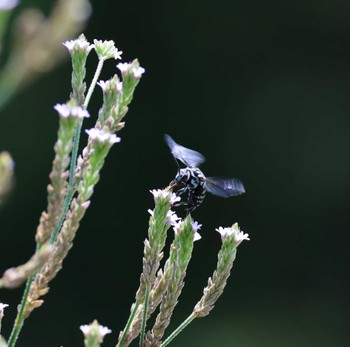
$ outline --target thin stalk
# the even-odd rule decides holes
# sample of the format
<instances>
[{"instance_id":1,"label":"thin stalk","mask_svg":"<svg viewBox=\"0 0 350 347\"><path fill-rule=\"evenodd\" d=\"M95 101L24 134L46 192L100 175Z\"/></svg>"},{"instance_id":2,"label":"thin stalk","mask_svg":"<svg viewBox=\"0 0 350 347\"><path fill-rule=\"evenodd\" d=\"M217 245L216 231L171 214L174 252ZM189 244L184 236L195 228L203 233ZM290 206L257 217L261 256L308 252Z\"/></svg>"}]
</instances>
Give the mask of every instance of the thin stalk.
<instances>
[{"instance_id":1,"label":"thin stalk","mask_svg":"<svg viewBox=\"0 0 350 347\"><path fill-rule=\"evenodd\" d=\"M144 339L146 327L147 318L148 314L149 297L150 291L150 286L151 285L147 284L145 292L144 308L143 312L142 323L141 333L139 343L139 347L143 347L142 346Z\"/></svg>"},{"instance_id":2,"label":"thin stalk","mask_svg":"<svg viewBox=\"0 0 350 347\"><path fill-rule=\"evenodd\" d=\"M91 83L87 94L84 102L83 107L86 109L88 106L91 97L98 80L99 77L101 73L105 59L100 59L98 63L94 77Z\"/></svg>"},{"instance_id":3,"label":"thin stalk","mask_svg":"<svg viewBox=\"0 0 350 347\"><path fill-rule=\"evenodd\" d=\"M19 310L12 330L11 333L8 343L8 347L14 347L15 345L21 330L24 322L24 318L23 316L25 304L26 302L30 287L33 281L34 277L33 275L32 277L28 278L23 295L21 301Z\"/></svg>"},{"instance_id":4,"label":"thin stalk","mask_svg":"<svg viewBox=\"0 0 350 347\"><path fill-rule=\"evenodd\" d=\"M122 347L123 347L124 343L124 341L129 331L131 325L133 321L137 311L139 304L139 303L140 302L136 301L133 309L128 319L126 326L124 330L121 338L120 341L117 346Z\"/></svg>"},{"instance_id":5,"label":"thin stalk","mask_svg":"<svg viewBox=\"0 0 350 347\"><path fill-rule=\"evenodd\" d=\"M48 243L53 244L55 241L64 221L72 199L75 192L75 183L74 177L77 161L77 155L79 147L80 134L82 126L82 120L77 124L73 142L72 153L71 157L70 170L67 192L63 205L61 214L56 224L53 232ZM25 289L21 300L20 309L17 314L7 347L14 347L23 326L25 318L24 315L24 308L26 303L30 288L35 276L32 276L27 280ZM95 74L88 91L83 107L86 109L89 103L90 99L99 77L103 66L104 60L101 59L98 64ZM36 251L37 252L41 245L37 244Z\"/></svg>"},{"instance_id":6,"label":"thin stalk","mask_svg":"<svg viewBox=\"0 0 350 347\"><path fill-rule=\"evenodd\" d=\"M160 347L164 347L168 345L177 335L181 333L183 329L187 327L196 317L193 313L184 321L184 322L180 324L178 328L174 330L168 338L162 343Z\"/></svg>"},{"instance_id":7,"label":"thin stalk","mask_svg":"<svg viewBox=\"0 0 350 347\"><path fill-rule=\"evenodd\" d=\"M76 127L73 142L71 158L71 163L70 167L68 184L67 193L63 205L62 211L60 216L56 224L53 232L50 238L50 244L54 243L56 239L64 221L72 199L75 192L75 181L74 177L76 168L80 137L83 120L80 120ZM88 105L92 95L94 89L103 67L104 60L100 59L94 77L90 85L83 107L86 109Z\"/></svg>"}]
</instances>

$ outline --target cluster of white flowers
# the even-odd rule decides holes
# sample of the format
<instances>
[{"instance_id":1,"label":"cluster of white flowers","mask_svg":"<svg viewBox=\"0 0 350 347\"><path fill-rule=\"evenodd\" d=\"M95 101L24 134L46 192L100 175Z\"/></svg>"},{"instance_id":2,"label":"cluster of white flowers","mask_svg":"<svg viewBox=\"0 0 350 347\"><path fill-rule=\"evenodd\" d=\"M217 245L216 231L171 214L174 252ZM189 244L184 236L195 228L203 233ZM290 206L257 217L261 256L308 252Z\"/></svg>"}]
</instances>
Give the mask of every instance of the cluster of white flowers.
<instances>
[{"instance_id":1,"label":"cluster of white flowers","mask_svg":"<svg viewBox=\"0 0 350 347\"><path fill-rule=\"evenodd\" d=\"M85 130L86 132L93 141L97 141L101 143L108 143L112 145L112 144L117 143L121 141L121 139L114 134L109 133L97 128L91 128L93 129Z\"/></svg>"},{"instance_id":2,"label":"cluster of white flowers","mask_svg":"<svg viewBox=\"0 0 350 347\"><path fill-rule=\"evenodd\" d=\"M154 189L149 191L153 194L155 200L159 199L157 198L167 199L165 198L170 198L169 203L170 201L170 205L172 205L176 202L181 200L182 199L175 194L165 189L161 190L162 189Z\"/></svg>"},{"instance_id":3,"label":"cluster of white flowers","mask_svg":"<svg viewBox=\"0 0 350 347\"><path fill-rule=\"evenodd\" d=\"M101 88L104 92L109 88L110 88L112 82L110 81L112 80L104 81L102 80L97 83ZM122 90L123 84L120 80L119 82L115 83L115 85L117 92L121 92Z\"/></svg>"},{"instance_id":4,"label":"cluster of white flowers","mask_svg":"<svg viewBox=\"0 0 350 347\"><path fill-rule=\"evenodd\" d=\"M70 117L77 118L81 119L90 117L89 112L85 109L79 106L71 106L67 104L55 104L54 108L59 114L62 118L66 118Z\"/></svg>"},{"instance_id":5,"label":"cluster of white flowers","mask_svg":"<svg viewBox=\"0 0 350 347\"><path fill-rule=\"evenodd\" d=\"M181 218L177 216L177 215L174 211L170 210L167 213L167 219L166 224L174 226L177 222L177 221L181 219ZM148 212L153 218L154 215L154 210L149 209Z\"/></svg>"},{"instance_id":6,"label":"cluster of white flowers","mask_svg":"<svg viewBox=\"0 0 350 347\"><path fill-rule=\"evenodd\" d=\"M80 36L78 39L72 40L67 41L62 44L69 50L70 54L71 53L75 50L73 49L77 49L81 51L85 51L88 53L90 52L93 47L94 49L94 45L92 45L86 40L84 36Z\"/></svg>"},{"instance_id":7,"label":"cluster of white flowers","mask_svg":"<svg viewBox=\"0 0 350 347\"><path fill-rule=\"evenodd\" d=\"M140 67L133 67L131 63L119 63L118 65L117 63L117 68L122 72L120 73L124 74L131 70L133 77L136 79L140 78L145 71L145 69L139 66Z\"/></svg>"},{"instance_id":8,"label":"cluster of white flowers","mask_svg":"<svg viewBox=\"0 0 350 347\"><path fill-rule=\"evenodd\" d=\"M123 52L118 50L115 46L115 42L111 40L104 40L106 41L98 40L94 40L94 45L97 55L98 53L99 58L109 59L110 58L114 58L115 60L120 59Z\"/></svg>"},{"instance_id":9,"label":"cluster of white flowers","mask_svg":"<svg viewBox=\"0 0 350 347\"><path fill-rule=\"evenodd\" d=\"M194 234L194 241L201 239L201 236L198 232L202 225L195 221L192 221L191 224ZM179 220L173 224L173 229L175 233L175 235L178 234L182 227L184 223L184 220Z\"/></svg>"},{"instance_id":10,"label":"cluster of white flowers","mask_svg":"<svg viewBox=\"0 0 350 347\"><path fill-rule=\"evenodd\" d=\"M108 328L101 325L99 325L95 320L95 322L89 325L81 325L80 328L86 338L90 337L89 336L92 332L95 333L97 332L100 341L102 341L105 335L111 333L112 331Z\"/></svg>"},{"instance_id":11,"label":"cluster of white flowers","mask_svg":"<svg viewBox=\"0 0 350 347\"><path fill-rule=\"evenodd\" d=\"M220 227L215 230L218 231L220 233L223 240L228 238L234 235L234 242L238 244L242 242L244 240L250 240L248 234L243 232L244 231L240 231L237 223L236 223L231 227Z\"/></svg>"}]
</instances>

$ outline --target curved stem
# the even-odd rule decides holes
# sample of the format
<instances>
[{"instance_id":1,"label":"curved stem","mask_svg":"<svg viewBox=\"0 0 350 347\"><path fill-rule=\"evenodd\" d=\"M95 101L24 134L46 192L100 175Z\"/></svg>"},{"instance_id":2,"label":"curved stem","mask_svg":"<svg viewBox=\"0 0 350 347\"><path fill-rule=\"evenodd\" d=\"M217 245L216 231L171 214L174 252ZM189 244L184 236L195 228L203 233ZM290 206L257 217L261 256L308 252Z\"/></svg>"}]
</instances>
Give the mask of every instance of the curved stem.
<instances>
[{"instance_id":1,"label":"curved stem","mask_svg":"<svg viewBox=\"0 0 350 347\"><path fill-rule=\"evenodd\" d=\"M168 345L177 335L181 333L183 329L187 327L196 317L193 313L184 321L184 322L180 324L178 328L173 331L173 332L161 345L161 347L164 347Z\"/></svg>"}]
</instances>

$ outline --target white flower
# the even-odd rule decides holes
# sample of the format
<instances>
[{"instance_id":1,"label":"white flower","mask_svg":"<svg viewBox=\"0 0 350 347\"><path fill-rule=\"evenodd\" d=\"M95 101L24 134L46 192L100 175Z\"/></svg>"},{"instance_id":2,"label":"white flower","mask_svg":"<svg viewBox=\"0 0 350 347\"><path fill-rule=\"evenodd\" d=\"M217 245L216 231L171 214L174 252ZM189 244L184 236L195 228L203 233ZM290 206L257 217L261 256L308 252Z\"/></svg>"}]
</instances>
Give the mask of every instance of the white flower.
<instances>
[{"instance_id":1,"label":"white flower","mask_svg":"<svg viewBox=\"0 0 350 347\"><path fill-rule=\"evenodd\" d=\"M176 202L181 200L181 197L178 196L174 193L169 193L171 194L170 197L170 205L174 205Z\"/></svg>"},{"instance_id":2,"label":"white flower","mask_svg":"<svg viewBox=\"0 0 350 347\"><path fill-rule=\"evenodd\" d=\"M17 0L0 0L0 10L10 10L14 8L18 5L19 1Z\"/></svg>"},{"instance_id":3,"label":"white flower","mask_svg":"<svg viewBox=\"0 0 350 347\"><path fill-rule=\"evenodd\" d=\"M54 108L59 114L62 118L66 118L70 117L82 119L85 118L89 118L90 116L87 110L79 106L72 106L65 104L55 104Z\"/></svg>"},{"instance_id":4,"label":"white flower","mask_svg":"<svg viewBox=\"0 0 350 347\"><path fill-rule=\"evenodd\" d=\"M94 40L94 44L95 50L97 54L100 59L108 59L113 58L117 60L117 59L121 59L122 51L118 51L118 50L115 46L115 42L111 40L104 40L106 41L98 40Z\"/></svg>"},{"instance_id":5,"label":"white flower","mask_svg":"<svg viewBox=\"0 0 350 347\"><path fill-rule=\"evenodd\" d=\"M244 240L250 240L249 237L249 235L244 233L243 231L240 231L237 223L236 223L231 227L224 227L226 228L220 227L216 229L219 233L220 233L223 240L228 238L234 235L234 242L238 244L242 242Z\"/></svg>"},{"instance_id":6,"label":"white flower","mask_svg":"<svg viewBox=\"0 0 350 347\"><path fill-rule=\"evenodd\" d=\"M135 67L133 68L132 69L133 77L136 78L140 78L141 76L145 71L145 69L141 67Z\"/></svg>"},{"instance_id":7,"label":"white flower","mask_svg":"<svg viewBox=\"0 0 350 347\"><path fill-rule=\"evenodd\" d=\"M110 80L106 81L105 81L102 80L97 83L101 88L104 91L102 92L106 92L107 89L110 88L111 82ZM115 83L114 81L113 86L114 84L117 91L117 92L121 92L122 90L122 86L123 86L122 82L119 82Z\"/></svg>"},{"instance_id":8,"label":"white flower","mask_svg":"<svg viewBox=\"0 0 350 347\"><path fill-rule=\"evenodd\" d=\"M4 314L4 309L9 306L8 304L0 303L0 320L1 320Z\"/></svg>"},{"instance_id":9,"label":"white flower","mask_svg":"<svg viewBox=\"0 0 350 347\"><path fill-rule=\"evenodd\" d=\"M123 88L123 82L119 81L120 82L117 82L116 86L117 92L121 92Z\"/></svg>"},{"instance_id":10,"label":"white flower","mask_svg":"<svg viewBox=\"0 0 350 347\"><path fill-rule=\"evenodd\" d=\"M177 216L175 212L171 210L169 210L167 214L167 223L173 226L174 225L178 222L177 221L181 219L181 218Z\"/></svg>"},{"instance_id":11,"label":"white flower","mask_svg":"<svg viewBox=\"0 0 350 347\"><path fill-rule=\"evenodd\" d=\"M8 304L0 303L0 311L3 311L6 307L10 306Z\"/></svg>"},{"instance_id":12,"label":"white flower","mask_svg":"<svg viewBox=\"0 0 350 347\"><path fill-rule=\"evenodd\" d=\"M91 45L86 39L84 35L80 35L78 39L72 40L67 41L62 44L69 50L70 54L71 53L76 49L82 51L86 51L88 54L94 46L95 45Z\"/></svg>"},{"instance_id":13,"label":"white flower","mask_svg":"<svg viewBox=\"0 0 350 347\"><path fill-rule=\"evenodd\" d=\"M197 232L195 232L194 239L194 241L200 240L201 239L201 235Z\"/></svg>"},{"instance_id":14,"label":"white flower","mask_svg":"<svg viewBox=\"0 0 350 347\"><path fill-rule=\"evenodd\" d=\"M116 47L114 54L114 58L115 60L120 59L121 59L121 54L122 56L123 51L118 51L118 50Z\"/></svg>"},{"instance_id":15,"label":"white flower","mask_svg":"<svg viewBox=\"0 0 350 347\"><path fill-rule=\"evenodd\" d=\"M198 232L198 231L202 226L202 224L200 224L196 221L192 221L191 224L192 227L195 234L194 237L194 241L196 241L200 239L201 239L201 235Z\"/></svg>"},{"instance_id":16,"label":"white flower","mask_svg":"<svg viewBox=\"0 0 350 347\"><path fill-rule=\"evenodd\" d=\"M181 229L184 222L183 220L179 220L181 221L177 221L173 224L173 228L175 235L177 235Z\"/></svg>"},{"instance_id":17,"label":"white flower","mask_svg":"<svg viewBox=\"0 0 350 347\"><path fill-rule=\"evenodd\" d=\"M125 73L130 69L131 65L132 64L127 63L120 63L116 65L118 66L117 67L121 72L123 74Z\"/></svg>"},{"instance_id":18,"label":"white flower","mask_svg":"<svg viewBox=\"0 0 350 347\"><path fill-rule=\"evenodd\" d=\"M197 232L202 226L202 224L200 224L196 221L192 221L191 224L194 231Z\"/></svg>"},{"instance_id":19,"label":"white flower","mask_svg":"<svg viewBox=\"0 0 350 347\"><path fill-rule=\"evenodd\" d=\"M86 338L88 338L90 334L98 334L99 340L101 343L105 335L111 333L112 331L108 328L98 324L97 321L95 321L89 325L81 325L80 328Z\"/></svg>"},{"instance_id":20,"label":"white flower","mask_svg":"<svg viewBox=\"0 0 350 347\"><path fill-rule=\"evenodd\" d=\"M167 217L166 224L169 224L173 226L176 224L179 219L181 219L182 218L178 217L174 211L169 210L167 213ZM154 210L148 209L148 213L153 217L154 217Z\"/></svg>"},{"instance_id":21,"label":"white flower","mask_svg":"<svg viewBox=\"0 0 350 347\"><path fill-rule=\"evenodd\" d=\"M149 191L153 194L155 200L159 198L166 199L168 196L170 192L169 192L166 190L156 189L158 190L154 189Z\"/></svg>"},{"instance_id":22,"label":"white flower","mask_svg":"<svg viewBox=\"0 0 350 347\"><path fill-rule=\"evenodd\" d=\"M192 227L194 234L194 241L201 239L201 235L197 232L200 228L203 225L201 225L196 222L191 222ZM184 220L179 220L181 221L176 221L171 225L173 225L173 229L175 233L175 235L177 235L181 229L184 223Z\"/></svg>"},{"instance_id":23,"label":"white flower","mask_svg":"<svg viewBox=\"0 0 350 347\"><path fill-rule=\"evenodd\" d=\"M109 85L109 81L104 81L102 80L96 83L101 87L101 88L103 91L107 91L105 90L107 89Z\"/></svg>"},{"instance_id":24,"label":"white flower","mask_svg":"<svg viewBox=\"0 0 350 347\"><path fill-rule=\"evenodd\" d=\"M101 143L105 143L107 142L112 145L112 144L117 143L121 141L121 139L114 134L109 133L97 128L91 128L93 129L85 130L86 132L92 140L97 141Z\"/></svg>"},{"instance_id":25,"label":"white flower","mask_svg":"<svg viewBox=\"0 0 350 347\"><path fill-rule=\"evenodd\" d=\"M244 233L243 231L238 231L240 232L236 233L234 238L236 243L240 243L244 240L250 240L249 235L248 233Z\"/></svg>"},{"instance_id":26,"label":"white flower","mask_svg":"<svg viewBox=\"0 0 350 347\"><path fill-rule=\"evenodd\" d=\"M155 200L157 200L159 198L165 199L167 198L171 199L169 201L170 205L172 205L176 202L181 200L181 198L176 196L176 194L169 191L165 189L164 190L158 189L156 190L150 190L150 191L153 195Z\"/></svg>"}]
</instances>

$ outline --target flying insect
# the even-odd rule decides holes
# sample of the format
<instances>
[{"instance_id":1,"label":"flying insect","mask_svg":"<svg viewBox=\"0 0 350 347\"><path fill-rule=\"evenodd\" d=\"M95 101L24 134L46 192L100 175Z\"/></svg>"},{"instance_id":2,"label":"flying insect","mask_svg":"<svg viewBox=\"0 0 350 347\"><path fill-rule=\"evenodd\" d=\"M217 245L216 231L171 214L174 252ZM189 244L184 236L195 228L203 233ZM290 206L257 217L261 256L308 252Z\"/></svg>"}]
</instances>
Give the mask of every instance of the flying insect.
<instances>
[{"instance_id":1,"label":"flying insect","mask_svg":"<svg viewBox=\"0 0 350 347\"><path fill-rule=\"evenodd\" d=\"M175 195L180 196L188 192L187 200L178 202L173 206L184 206L187 215L194 210L203 202L207 192L220 197L226 197L236 196L245 193L244 187L241 181L235 178L226 178L206 177L198 167L201 164L205 161L205 157L200 153L180 145L175 142L167 133L164 138L171 151L176 163L178 170L174 180L171 181L168 189L177 190ZM180 168L179 161L181 161L186 167L184 168Z\"/></svg>"}]
</instances>

